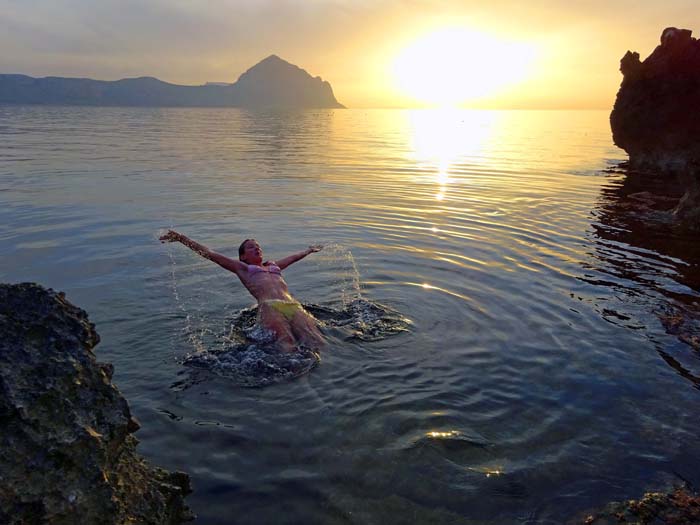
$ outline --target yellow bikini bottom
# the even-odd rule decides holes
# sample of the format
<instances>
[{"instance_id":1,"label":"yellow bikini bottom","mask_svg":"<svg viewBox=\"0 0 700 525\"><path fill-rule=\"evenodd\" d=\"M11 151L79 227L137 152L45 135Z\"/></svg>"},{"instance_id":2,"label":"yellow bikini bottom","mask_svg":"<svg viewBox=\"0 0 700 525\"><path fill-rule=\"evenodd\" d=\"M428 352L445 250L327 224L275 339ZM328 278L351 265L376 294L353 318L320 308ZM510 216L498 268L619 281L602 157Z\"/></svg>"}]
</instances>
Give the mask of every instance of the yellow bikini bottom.
<instances>
[{"instance_id":1,"label":"yellow bikini bottom","mask_svg":"<svg viewBox=\"0 0 700 525\"><path fill-rule=\"evenodd\" d=\"M283 300L272 299L270 300L266 300L261 303L267 305L284 316L288 320L292 320L297 311L303 310L302 306L299 302Z\"/></svg>"}]
</instances>

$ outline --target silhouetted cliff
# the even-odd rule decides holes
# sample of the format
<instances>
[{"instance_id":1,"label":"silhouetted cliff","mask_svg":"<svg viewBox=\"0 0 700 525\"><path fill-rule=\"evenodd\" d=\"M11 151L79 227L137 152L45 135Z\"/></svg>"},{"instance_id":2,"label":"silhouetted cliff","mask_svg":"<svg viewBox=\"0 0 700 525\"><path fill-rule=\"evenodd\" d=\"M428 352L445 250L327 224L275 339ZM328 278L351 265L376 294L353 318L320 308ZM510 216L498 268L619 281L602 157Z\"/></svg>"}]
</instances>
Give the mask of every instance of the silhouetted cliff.
<instances>
[{"instance_id":1,"label":"silhouetted cliff","mask_svg":"<svg viewBox=\"0 0 700 525\"><path fill-rule=\"evenodd\" d=\"M700 41L691 37L692 31L670 27L662 32L660 45L641 63L638 53L628 51L622 59L620 69L624 77L610 119L614 142L629 154L631 167L639 168L651 168L679 176L686 191L674 213L680 219L695 228L700 227L700 119L697 112L700 107Z\"/></svg>"},{"instance_id":2,"label":"silhouetted cliff","mask_svg":"<svg viewBox=\"0 0 700 525\"><path fill-rule=\"evenodd\" d=\"M175 106L313 108L344 108L334 97L330 84L283 60L275 55L271 55L241 75L238 81L230 85L209 84L201 86L184 86L167 83L151 77L144 77L114 81L55 77L35 78L23 75L0 75L0 104L92 105L97 106Z\"/></svg>"}]
</instances>

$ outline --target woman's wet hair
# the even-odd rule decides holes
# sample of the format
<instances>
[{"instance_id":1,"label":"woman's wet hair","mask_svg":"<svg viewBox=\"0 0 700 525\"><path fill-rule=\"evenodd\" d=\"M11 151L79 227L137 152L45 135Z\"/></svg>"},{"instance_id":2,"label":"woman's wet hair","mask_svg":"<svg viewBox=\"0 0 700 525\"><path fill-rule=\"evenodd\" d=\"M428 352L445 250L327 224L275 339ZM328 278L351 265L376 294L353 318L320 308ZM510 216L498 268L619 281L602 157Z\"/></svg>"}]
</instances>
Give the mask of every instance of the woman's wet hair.
<instances>
[{"instance_id":1,"label":"woman's wet hair","mask_svg":"<svg viewBox=\"0 0 700 525\"><path fill-rule=\"evenodd\" d=\"M250 241L255 241L255 239L245 239L241 244L239 247L238 251L239 255L239 261L240 259L241 261L245 251L245 244Z\"/></svg>"}]
</instances>

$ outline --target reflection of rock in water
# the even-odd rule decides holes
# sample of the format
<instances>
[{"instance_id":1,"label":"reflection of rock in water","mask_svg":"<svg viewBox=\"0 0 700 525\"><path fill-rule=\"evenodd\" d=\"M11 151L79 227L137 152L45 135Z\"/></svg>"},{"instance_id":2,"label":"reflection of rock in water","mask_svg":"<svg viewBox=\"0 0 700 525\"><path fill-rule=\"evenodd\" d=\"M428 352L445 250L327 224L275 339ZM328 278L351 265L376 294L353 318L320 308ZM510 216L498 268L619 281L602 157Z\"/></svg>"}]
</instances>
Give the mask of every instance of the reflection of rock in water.
<instances>
[{"instance_id":1,"label":"reflection of rock in water","mask_svg":"<svg viewBox=\"0 0 700 525\"><path fill-rule=\"evenodd\" d=\"M242 386L257 387L292 379L308 373L320 362L318 351L300 346L296 352L289 353L281 352L274 346L274 334L261 328L257 323L257 307L242 310L237 313L231 323L229 332L212 341L204 343L199 350L186 356L183 363L188 366L203 369L231 379ZM340 310L325 306L308 304L303 306L320 321L322 326L338 328L349 340L374 341L408 330L410 321L392 309L363 299L357 299Z\"/></svg>"},{"instance_id":2,"label":"reflection of rock in water","mask_svg":"<svg viewBox=\"0 0 700 525\"><path fill-rule=\"evenodd\" d=\"M700 235L680 227L671 217L671 213L685 189L663 174L635 171L624 163L610 170L611 177L620 177L603 188L599 205L595 211L599 221L593 223L595 252L593 270L603 273L603 277L587 274L584 280L596 285L611 287L627 302L641 304L645 310L654 312L668 332L696 350L700 349ZM601 314L612 322L633 328L638 327L630 317L607 308L601 308ZM700 378L668 355L661 356L682 375L700 385Z\"/></svg>"},{"instance_id":3,"label":"reflection of rock in water","mask_svg":"<svg viewBox=\"0 0 700 525\"><path fill-rule=\"evenodd\" d=\"M604 187L601 192L601 201L597 211L599 222L592 223L597 236L602 239L623 243L642 250L641 254L657 259L666 274L672 273L674 280L683 285L684 289L678 295L679 299L688 298L689 291L693 301L698 300L693 291L700 291L700 235L681 228L670 219L670 212L676 205L684 191L681 185L656 172L639 172L629 168L624 162L608 172L625 176L614 183ZM607 259L625 275L631 269L633 280L644 279L628 265L631 259L615 260ZM645 279L645 284L655 284Z\"/></svg>"}]
</instances>

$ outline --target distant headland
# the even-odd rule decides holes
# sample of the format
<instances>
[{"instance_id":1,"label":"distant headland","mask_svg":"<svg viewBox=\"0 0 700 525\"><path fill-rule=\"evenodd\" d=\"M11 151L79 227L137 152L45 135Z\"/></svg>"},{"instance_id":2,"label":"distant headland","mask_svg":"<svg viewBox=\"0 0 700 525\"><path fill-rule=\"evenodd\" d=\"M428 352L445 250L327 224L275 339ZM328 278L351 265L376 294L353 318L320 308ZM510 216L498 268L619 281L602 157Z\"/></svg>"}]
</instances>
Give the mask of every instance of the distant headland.
<instances>
[{"instance_id":1,"label":"distant headland","mask_svg":"<svg viewBox=\"0 0 700 525\"><path fill-rule=\"evenodd\" d=\"M145 106L168 107L234 107L257 108L345 108L336 99L330 84L319 77L313 77L304 70L272 54L249 69L233 84L209 83L199 86L186 86L167 83L152 77L131 78L114 81L105 81L82 78L49 77L37 78L16 74L0 74L0 104L80 105L85 106Z\"/></svg>"}]
</instances>

